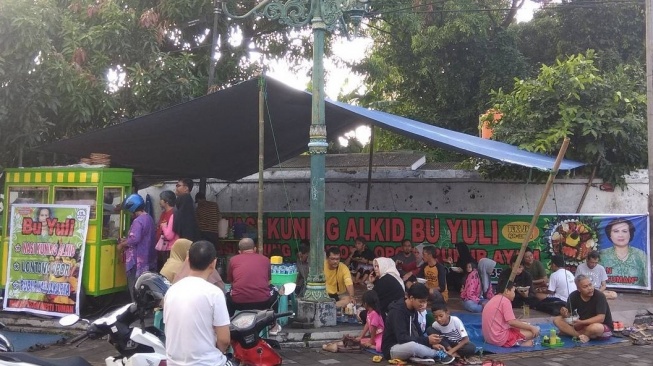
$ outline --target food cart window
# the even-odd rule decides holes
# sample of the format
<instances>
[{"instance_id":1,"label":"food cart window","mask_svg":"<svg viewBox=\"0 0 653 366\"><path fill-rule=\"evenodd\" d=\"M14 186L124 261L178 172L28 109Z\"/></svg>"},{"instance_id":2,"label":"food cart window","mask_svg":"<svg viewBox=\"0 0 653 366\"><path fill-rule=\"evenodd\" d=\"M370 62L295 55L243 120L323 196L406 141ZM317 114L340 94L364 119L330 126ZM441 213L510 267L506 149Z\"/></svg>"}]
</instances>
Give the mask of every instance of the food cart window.
<instances>
[{"instance_id":1,"label":"food cart window","mask_svg":"<svg viewBox=\"0 0 653 366\"><path fill-rule=\"evenodd\" d=\"M90 220L96 219L97 215L96 211L97 191L97 187L55 187L54 192L54 204L75 205L90 205Z\"/></svg>"},{"instance_id":2,"label":"food cart window","mask_svg":"<svg viewBox=\"0 0 653 366\"><path fill-rule=\"evenodd\" d=\"M118 239L120 231L121 225L120 202L121 204L123 193L123 189L114 187L112 188L104 188L103 199L103 222L102 239Z\"/></svg>"},{"instance_id":3,"label":"food cart window","mask_svg":"<svg viewBox=\"0 0 653 366\"><path fill-rule=\"evenodd\" d=\"M8 200L8 210L6 214L7 218L11 212L11 205L15 203L16 204L46 204L48 201L48 187L15 187L9 187L8 191L9 195ZM0 222L0 227L4 222L4 217Z\"/></svg>"}]
</instances>

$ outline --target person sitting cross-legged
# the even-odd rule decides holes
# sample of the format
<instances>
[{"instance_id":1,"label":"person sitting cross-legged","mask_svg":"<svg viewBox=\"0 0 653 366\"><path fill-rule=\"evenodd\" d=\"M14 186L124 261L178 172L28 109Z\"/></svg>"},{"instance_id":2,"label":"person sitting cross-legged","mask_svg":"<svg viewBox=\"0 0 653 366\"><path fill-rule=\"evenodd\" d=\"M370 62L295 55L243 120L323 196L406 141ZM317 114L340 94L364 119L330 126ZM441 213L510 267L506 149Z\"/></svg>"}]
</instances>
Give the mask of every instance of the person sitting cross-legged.
<instances>
[{"instance_id":1,"label":"person sitting cross-legged","mask_svg":"<svg viewBox=\"0 0 653 366\"><path fill-rule=\"evenodd\" d=\"M561 333L574 337L578 337L580 341L584 343L592 339L606 339L611 337L613 329L613 323L610 308L605 295L594 287L590 278L582 274L576 276L575 281L577 289L569 295L568 304L569 308L563 306L560 310L560 315L554 318L554 324L559 328ZM578 320L571 316L578 313ZM571 324L568 323L565 318L571 318Z\"/></svg>"},{"instance_id":2,"label":"person sitting cross-legged","mask_svg":"<svg viewBox=\"0 0 653 366\"><path fill-rule=\"evenodd\" d=\"M516 319L512 307L512 301L515 296L515 285L505 280L498 283L497 290L497 294L490 299L483 309L482 314L482 333L484 338L487 343L497 346L510 348L516 346L522 346L529 347L533 346L533 339L539 335L540 328Z\"/></svg>"},{"instance_id":3,"label":"person sitting cross-legged","mask_svg":"<svg viewBox=\"0 0 653 366\"><path fill-rule=\"evenodd\" d=\"M432 327L427 329L427 334L438 334L442 336L441 344L444 346L449 355L460 358L464 357L473 356L476 352L476 346L470 342L465 326L459 318L455 316L451 316L446 304L442 303L437 303L433 305L432 310L435 321L432 323Z\"/></svg>"},{"instance_id":4,"label":"person sitting cross-legged","mask_svg":"<svg viewBox=\"0 0 653 366\"><path fill-rule=\"evenodd\" d=\"M323 269L326 289L328 296L336 300L336 307L341 308L346 306L354 300L354 295L355 293L353 283L349 269L345 264L340 261L341 257L339 248L334 246L328 249L326 254L327 258L325 260Z\"/></svg>"},{"instance_id":5,"label":"person sitting cross-legged","mask_svg":"<svg viewBox=\"0 0 653 366\"><path fill-rule=\"evenodd\" d=\"M416 283L408 289L406 298L397 300L389 305L389 312L386 318L382 341L383 356L388 360L396 359L405 360L412 358L415 362L419 362L415 358L428 360L432 363L436 360L443 364L448 364L454 361L453 357L446 353L444 347L440 344L441 336L435 335L425 336L418 330L420 326L417 319L418 311L425 309L429 295L429 290L424 284Z\"/></svg>"}]
</instances>

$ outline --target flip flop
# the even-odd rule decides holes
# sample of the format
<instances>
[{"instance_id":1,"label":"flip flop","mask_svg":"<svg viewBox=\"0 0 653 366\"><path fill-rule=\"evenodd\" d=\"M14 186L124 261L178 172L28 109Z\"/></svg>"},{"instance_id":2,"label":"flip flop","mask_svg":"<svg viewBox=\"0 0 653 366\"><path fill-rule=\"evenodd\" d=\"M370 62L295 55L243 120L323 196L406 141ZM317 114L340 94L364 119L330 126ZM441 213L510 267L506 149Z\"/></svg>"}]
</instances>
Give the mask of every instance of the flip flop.
<instances>
[{"instance_id":1,"label":"flip flop","mask_svg":"<svg viewBox=\"0 0 653 366\"><path fill-rule=\"evenodd\" d=\"M379 355L376 355L372 357L372 361L376 363L380 363L382 361L383 357Z\"/></svg>"},{"instance_id":2,"label":"flip flop","mask_svg":"<svg viewBox=\"0 0 653 366\"><path fill-rule=\"evenodd\" d=\"M388 363L396 365L404 365L408 364L403 360L399 359L392 359L387 361L389 362Z\"/></svg>"},{"instance_id":3,"label":"flip flop","mask_svg":"<svg viewBox=\"0 0 653 366\"><path fill-rule=\"evenodd\" d=\"M632 344L637 346L650 345L651 343L652 342L643 339L639 339L639 338L637 339L632 339Z\"/></svg>"}]
</instances>

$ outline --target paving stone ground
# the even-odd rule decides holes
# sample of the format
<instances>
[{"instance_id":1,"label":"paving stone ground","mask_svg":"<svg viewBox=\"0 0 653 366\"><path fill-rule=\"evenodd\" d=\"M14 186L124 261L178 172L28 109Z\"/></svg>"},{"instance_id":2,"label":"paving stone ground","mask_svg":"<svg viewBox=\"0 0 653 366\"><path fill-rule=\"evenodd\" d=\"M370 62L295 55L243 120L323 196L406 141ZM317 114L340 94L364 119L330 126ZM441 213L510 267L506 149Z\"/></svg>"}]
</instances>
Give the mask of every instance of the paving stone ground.
<instances>
[{"instance_id":1,"label":"paving stone ground","mask_svg":"<svg viewBox=\"0 0 653 366\"><path fill-rule=\"evenodd\" d=\"M485 355L485 359L501 360L506 366L529 366L533 365L552 366L653 366L653 346L634 346L627 342L609 345L590 347L582 347L558 350L552 350L503 355ZM368 353L352 354L330 353L317 349L302 348L304 349L283 349L281 352L285 365L301 366L316 365L378 365L371 361L372 355ZM43 357L64 357L72 355L80 355L94 365L103 366L105 358L115 354L113 347L106 341L99 340L93 341L88 340L78 347L67 345L55 345L33 353ZM382 361L381 365L387 365L386 361Z\"/></svg>"}]
</instances>

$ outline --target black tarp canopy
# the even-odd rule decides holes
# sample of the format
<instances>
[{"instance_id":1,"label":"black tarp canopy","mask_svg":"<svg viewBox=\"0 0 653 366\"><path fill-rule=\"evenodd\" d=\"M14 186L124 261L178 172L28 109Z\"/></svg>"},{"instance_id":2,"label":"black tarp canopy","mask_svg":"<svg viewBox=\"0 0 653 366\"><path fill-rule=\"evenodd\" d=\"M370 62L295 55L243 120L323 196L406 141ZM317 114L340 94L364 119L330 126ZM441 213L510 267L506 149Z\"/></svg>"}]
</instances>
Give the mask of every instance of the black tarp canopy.
<instances>
[{"instance_id":1,"label":"black tarp canopy","mask_svg":"<svg viewBox=\"0 0 653 366\"><path fill-rule=\"evenodd\" d=\"M42 146L40 150L80 157L88 156L92 153L102 153L111 155L112 165L133 168L137 175L165 179L206 177L234 181L258 171L258 109L259 77L208 95L112 126ZM511 145L448 130L394 115L327 100L325 106L327 132L329 136L340 136L360 125L376 125L422 141L429 144L473 156L544 170L552 169L554 158L545 155L527 152ZM266 76L265 135L265 167L269 168L306 151L308 142L311 117L311 94L290 87L281 82ZM561 166L562 170L573 169L584 164L565 160Z\"/></svg>"}]
</instances>

